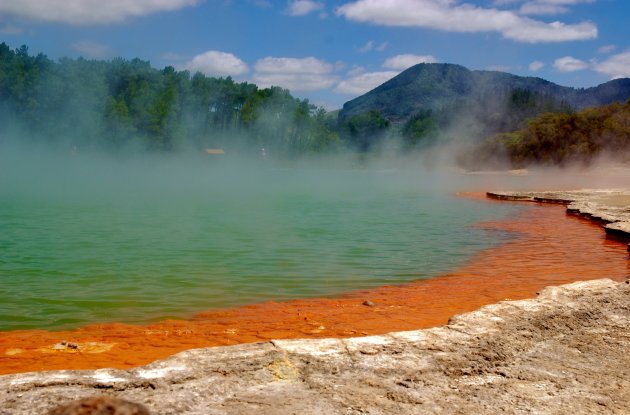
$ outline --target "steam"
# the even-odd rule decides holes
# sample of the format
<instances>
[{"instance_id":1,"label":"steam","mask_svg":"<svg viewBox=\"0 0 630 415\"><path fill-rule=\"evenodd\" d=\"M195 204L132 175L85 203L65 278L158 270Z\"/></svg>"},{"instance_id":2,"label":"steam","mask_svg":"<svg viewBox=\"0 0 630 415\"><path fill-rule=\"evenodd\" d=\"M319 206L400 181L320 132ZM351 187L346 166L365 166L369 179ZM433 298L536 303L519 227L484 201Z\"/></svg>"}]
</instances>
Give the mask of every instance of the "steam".
<instances>
[{"instance_id":1,"label":"steam","mask_svg":"<svg viewBox=\"0 0 630 415\"><path fill-rule=\"evenodd\" d=\"M458 156L468 150L471 140L484 134L475 109L458 113L458 119L443 130L437 144L410 149L396 127L366 153L346 146L331 134L326 151L309 151L308 136L290 152L284 141L294 138L300 125L277 109L293 102L306 123L313 120L308 103L292 101L286 90L264 91L275 99L247 124L237 125L230 119L216 121L217 129L209 131L207 120L217 108L188 104L189 113L182 110L176 123L169 123L177 108L165 110L160 138L168 137L168 148L151 142L151 133L143 136L126 123L124 107L110 119L104 105L118 106L103 83L78 93L60 97L53 83L43 82L32 90L39 102L56 102L50 114L34 112L33 125L15 120L30 118L29 108L0 108L0 213L10 225L0 235L1 269L7 293L0 293L0 306L17 308L20 298L46 304L32 327L73 325L81 320L99 321L124 320L147 321L147 315L163 318L165 314L260 301L337 293L363 286L400 282L436 275L465 257L458 251L439 264L430 256L419 255L416 248L433 249L421 237L438 246L447 244L445 238L457 238L458 249L471 250L487 247L467 227L471 221L487 219L494 212L505 213L517 209L510 205L478 208L473 202L451 197L455 192L615 186L630 177L622 167L612 175L604 158L590 170L573 168L531 170L527 172L466 172L457 167ZM39 288L42 277L64 286L63 301ZM442 226L456 227L455 236L433 226L434 212L439 212ZM389 271L380 266L392 255L402 256ZM239 292L239 302L225 303L223 299L230 290ZM309 279L317 272L318 276L301 288L294 283L296 278ZM28 237L19 239L20 226L26 226ZM173 286L192 287L174 295ZM0 312L0 327L9 313ZM243 117L242 108L228 108ZM14 315L30 315L30 311L18 311ZM140 107L132 98L126 105ZM255 126L256 135L246 129ZM221 278L232 272L233 279ZM432 208L423 212L425 202ZM108 97L107 105L98 97Z\"/></svg>"},{"instance_id":2,"label":"steam","mask_svg":"<svg viewBox=\"0 0 630 415\"><path fill-rule=\"evenodd\" d=\"M117 153L91 148L79 148L61 140L55 145L30 139L11 140L4 134L0 143L0 192L5 201L15 196L28 197L34 200L65 200L118 203L162 203L174 205L192 198L231 197L235 203L250 206L252 210L264 209L256 199L274 192L281 181L274 182L274 176L296 176L302 183L295 183L304 193L345 191L337 181L336 175L348 171L383 172L383 180L370 184L379 187L397 186L396 180L415 182L421 187L445 193L453 193L465 191L570 189L590 187L626 187L630 176L630 168L602 155L588 166L570 165L559 167L536 167L518 170L500 169L469 172L457 166L457 157L468 145L456 140L421 150L403 153L401 140L392 137L368 153L357 153L353 151L340 151L330 154L305 156L291 159L270 153L265 161L258 152L235 151L222 154L209 154L191 148L171 153L153 153L139 150ZM366 185L363 191L370 192L372 187ZM399 172L389 176L387 172Z\"/></svg>"},{"instance_id":3,"label":"steam","mask_svg":"<svg viewBox=\"0 0 630 415\"><path fill-rule=\"evenodd\" d=\"M483 205L450 195L463 191L516 190L628 186L628 171L552 169L520 173L492 172L465 173L447 163L453 150L439 146L420 154L401 156L397 150L386 146L372 153L341 152L298 159L276 158L272 152L267 160L248 154L209 154L191 150L167 153L144 152L114 153L95 150L74 151L66 145L35 144L38 140L8 140L5 134L0 145L0 216L4 219L0 239L0 278L4 282L0 300L0 328L63 328L99 321L147 322L153 318L186 317L199 310L302 297L332 295L351 290L436 276L464 260L469 252L501 241L505 234L482 239L468 225L514 211L521 206L506 204ZM454 253L443 254L449 244L458 246Z\"/></svg>"}]
</instances>

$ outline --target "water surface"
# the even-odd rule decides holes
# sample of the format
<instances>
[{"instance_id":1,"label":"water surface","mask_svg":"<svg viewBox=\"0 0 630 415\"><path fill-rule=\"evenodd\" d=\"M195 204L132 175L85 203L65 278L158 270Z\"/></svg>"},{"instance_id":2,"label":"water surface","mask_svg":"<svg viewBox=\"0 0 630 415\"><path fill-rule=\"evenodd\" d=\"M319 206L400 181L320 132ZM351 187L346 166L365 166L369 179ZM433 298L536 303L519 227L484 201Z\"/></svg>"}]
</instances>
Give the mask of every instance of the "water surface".
<instances>
[{"instance_id":1,"label":"water surface","mask_svg":"<svg viewBox=\"0 0 630 415\"><path fill-rule=\"evenodd\" d=\"M486 220L503 218L521 208L510 204L485 204L453 196L455 178L411 168L387 169L353 165L280 167L274 164L198 158L115 161L85 156L51 157L41 154L26 158L4 160L0 182L0 330L43 328L48 329L68 328L99 321L147 322L170 317L186 317L197 311L255 303L261 301L337 295L345 291L430 278L446 272L465 262L472 254L509 239L508 232L489 232L471 225Z\"/></svg>"}]
</instances>

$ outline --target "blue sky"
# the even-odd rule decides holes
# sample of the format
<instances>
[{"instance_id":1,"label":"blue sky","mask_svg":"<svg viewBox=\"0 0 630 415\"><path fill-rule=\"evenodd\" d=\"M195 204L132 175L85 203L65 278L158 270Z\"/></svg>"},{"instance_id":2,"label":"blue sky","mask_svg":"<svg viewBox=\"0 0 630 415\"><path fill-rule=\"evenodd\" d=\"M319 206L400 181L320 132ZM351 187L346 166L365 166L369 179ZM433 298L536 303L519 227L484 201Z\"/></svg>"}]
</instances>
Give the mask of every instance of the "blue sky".
<instances>
[{"instance_id":1,"label":"blue sky","mask_svg":"<svg viewBox=\"0 0 630 415\"><path fill-rule=\"evenodd\" d=\"M537 76L566 86L589 87L617 77L630 77L630 0L356 0L352 1L292 0L0 0L0 39L13 47L28 44L31 53L43 53L55 60L63 56L102 59L138 57L159 68L169 65L214 76L232 76L235 80L253 82L262 87L279 85L290 89L294 95L332 109L380 84L415 63L426 62L458 63L472 69L499 70L525 76Z\"/></svg>"}]
</instances>

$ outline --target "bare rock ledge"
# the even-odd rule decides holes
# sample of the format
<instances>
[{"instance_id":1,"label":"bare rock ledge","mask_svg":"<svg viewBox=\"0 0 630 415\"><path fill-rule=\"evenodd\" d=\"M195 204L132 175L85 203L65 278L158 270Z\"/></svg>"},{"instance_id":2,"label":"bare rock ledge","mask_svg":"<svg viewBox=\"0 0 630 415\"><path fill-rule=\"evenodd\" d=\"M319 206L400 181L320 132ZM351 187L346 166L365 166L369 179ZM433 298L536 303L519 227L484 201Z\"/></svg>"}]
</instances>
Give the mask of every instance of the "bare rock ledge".
<instances>
[{"instance_id":1,"label":"bare rock ledge","mask_svg":"<svg viewBox=\"0 0 630 415\"><path fill-rule=\"evenodd\" d=\"M52 408L71 400L96 395L107 395L144 405L153 414L455 414L526 414L630 414L630 284L604 279L545 288L536 299L502 302L451 318L447 326L429 329L350 339L288 340L186 351L146 366L129 370L59 371L0 376L0 414L44 414Z\"/></svg>"},{"instance_id":2,"label":"bare rock ledge","mask_svg":"<svg viewBox=\"0 0 630 415\"><path fill-rule=\"evenodd\" d=\"M614 235L626 241L630 241L630 189L586 189L584 190L561 191L521 192L488 192L487 196L494 199L520 201L531 201L543 203L555 203L567 205L567 212L587 217L594 221L601 223L608 234ZM630 253L630 243L627 249Z\"/></svg>"}]
</instances>

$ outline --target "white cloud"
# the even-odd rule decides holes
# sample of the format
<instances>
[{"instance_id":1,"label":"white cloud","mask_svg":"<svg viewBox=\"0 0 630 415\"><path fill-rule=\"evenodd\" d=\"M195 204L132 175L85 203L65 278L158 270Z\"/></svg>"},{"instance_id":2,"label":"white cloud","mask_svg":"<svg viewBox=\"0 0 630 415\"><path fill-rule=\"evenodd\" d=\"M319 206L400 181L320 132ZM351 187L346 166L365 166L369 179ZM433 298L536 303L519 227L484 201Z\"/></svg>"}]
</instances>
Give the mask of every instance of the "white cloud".
<instances>
[{"instance_id":1,"label":"white cloud","mask_svg":"<svg viewBox=\"0 0 630 415\"><path fill-rule=\"evenodd\" d=\"M320 2L309 0L295 0L288 3L287 13L292 16L303 16L308 14L312 12L321 10L324 8L324 4Z\"/></svg>"},{"instance_id":2,"label":"white cloud","mask_svg":"<svg viewBox=\"0 0 630 415\"><path fill-rule=\"evenodd\" d=\"M111 56L112 52L111 48L107 45L101 43L90 41L80 41L72 44L72 48L81 54L83 57L96 59L99 58L105 58Z\"/></svg>"},{"instance_id":3,"label":"white cloud","mask_svg":"<svg viewBox=\"0 0 630 415\"><path fill-rule=\"evenodd\" d=\"M247 64L233 54L224 52L211 50L195 56L192 60L185 64L183 68L193 72L200 72L209 76L239 76L249 71Z\"/></svg>"},{"instance_id":4,"label":"white cloud","mask_svg":"<svg viewBox=\"0 0 630 415\"><path fill-rule=\"evenodd\" d=\"M421 55L405 54L401 54L389 58L384 62L383 67L390 69L400 70L404 70L413 66L420 63L437 63L438 61L436 58L430 55Z\"/></svg>"},{"instance_id":5,"label":"white cloud","mask_svg":"<svg viewBox=\"0 0 630 415\"><path fill-rule=\"evenodd\" d=\"M348 76L352 77L360 75L367 72L365 67L356 65L354 65L347 73Z\"/></svg>"},{"instance_id":6,"label":"white cloud","mask_svg":"<svg viewBox=\"0 0 630 415\"><path fill-rule=\"evenodd\" d=\"M605 45L598 48L598 53L603 54L607 54L611 52L616 49L616 46L611 44L609 45Z\"/></svg>"},{"instance_id":7,"label":"white cloud","mask_svg":"<svg viewBox=\"0 0 630 415\"><path fill-rule=\"evenodd\" d=\"M535 15L553 15L566 13L570 10L564 6L556 5L541 3L525 3L519 10L520 14Z\"/></svg>"},{"instance_id":8,"label":"white cloud","mask_svg":"<svg viewBox=\"0 0 630 415\"><path fill-rule=\"evenodd\" d=\"M314 57L300 58L276 57L267 57L256 62L255 67L254 82L263 87L274 86L280 86L295 91L310 91L329 88L338 80L334 72L334 65Z\"/></svg>"},{"instance_id":9,"label":"white cloud","mask_svg":"<svg viewBox=\"0 0 630 415\"><path fill-rule=\"evenodd\" d=\"M617 54L610 57L606 60L600 63L596 63L593 68L598 72L608 75L612 78L630 77L630 50L622 53Z\"/></svg>"},{"instance_id":10,"label":"white cloud","mask_svg":"<svg viewBox=\"0 0 630 415\"><path fill-rule=\"evenodd\" d=\"M375 49L377 51L384 51L387 47L389 43L386 41L385 41L376 46Z\"/></svg>"},{"instance_id":11,"label":"white cloud","mask_svg":"<svg viewBox=\"0 0 630 415\"><path fill-rule=\"evenodd\" d=\"M369 40L365 45L360 48L359 47L359 52L365 53L370 51L374 49L374 42L371 40Z\"/></svg>"},{"instance_id":12,"label":"white cloud","mask_svg":"<svg viewBox=\"0 0 630 415\"><path fill-rule=\"evenodd\" d=\"M569 6L571 6L580 3L591 3L595 0L533 0L529 1L525 1L518 11L523 14L534 15L550 15L566 13L569 11Z\"/></svg>"},{"instance_id":13,"label":"white cloud","mask_svg":"<svg viewBox=\"0 0 630 415\"><path fill-rule=\"evenodd\" d=\"M387 26L420 27L456 32L500 32L505 38L526 43L553 42L592 39L597 37L597 28L592 22L583 22L575 24L566 24L558 21L547 23L521 16L513 11L479 7L468 3L460 3L455 0L357 0L337 8L337 14L351 20Z\"/></svg>"},{"instance_id":14,"label":"white cloud","mask_svg":"<svg viewBox=\"0 0 630 415\"><path fill-rule=\"evenodd\" d=\"M525 24L506 29L503 35L507 38L527 43L558 42L592 39L597 38L598 31L596 26L589 22L585 22L569 25L557 21L549 23L545 23L528 19L527 18Z\"/></svg>"},{"instance_id":15,"label":"white cloud","mask_svg":"<svg viewBox=\"0 0 630 415\"><path fill-rule=\"evenodd\" d=\"M255 66L256 72L273 73L315 73L319 74L330 73L334 67L331 64L313 57L302 58L272 57L267 57L258 61Z\"/></svg>"},{"instance_id":16,"label":"white cloud","mask_svg":"<svg viewBox=\"0 0 630 415\"><path fill-rule=\"evenodd\" d=\"M399 74L397 71L384 71L382 72L373 72L360 74L349 78L341 82L335 87L334 91L338 93L350 95L361 95L371 90Z\"/></svg>"},{"instance_id":17,"label":"white cloud","mask_svg":"<svg viewBox=\"0 0 630 415\"><path fill-rule=\"evenodd\" d=\"M545 65L546 64L540 61L534 61L529 64L529 70L533 72L536 72L543 68Z\"/></svg>"},{"instance_id":18,"label":"white cloud","mask_svg":"<svg viewBox=\"0 0 630 415\"><path fill-rule=\"evenodd\" d=\"M201 0L74 0L1 0L0 5L0 15L6 15L39 21L85 25L114 23L123 21L129 18L138 17L157 12L172 11L196 4Z\"/></svg>"},{"instance_id":19,"label":"white cloud","mask_svg":"<svg viewBox=\"0 0 630 415\"><path fill-rule=\"evenodd\" d=\"M334 69L337 70L342 70L346 68L347 64L344 62L339 60L334 63Z\"/></svg>"},{"instance_id":20,"label":"white cloud","mask_svg":"<svg viewBox=\"0 0 630 415\"><path fill-rule=\"evenodd\" d=\"M553 65L555 69L561 72L573 72L583 70L588 68L588 63L570 56L564 56L566 57L559 58L555 60Z\"/></svg>"},{"instance_id":21,"label":"white cloud","mask_svg":"<svg viewBox=\"0 0 630 415\"><path fill-rule=\"evenodd\" d=\"M385 50L388 45L388 42L383 42L379 44L376 44L373 40L369 40L365 45L360 48L359 47L359 52L365 53L370 51L375 50L380 52Z\"/></svg>"}]
</instances>

